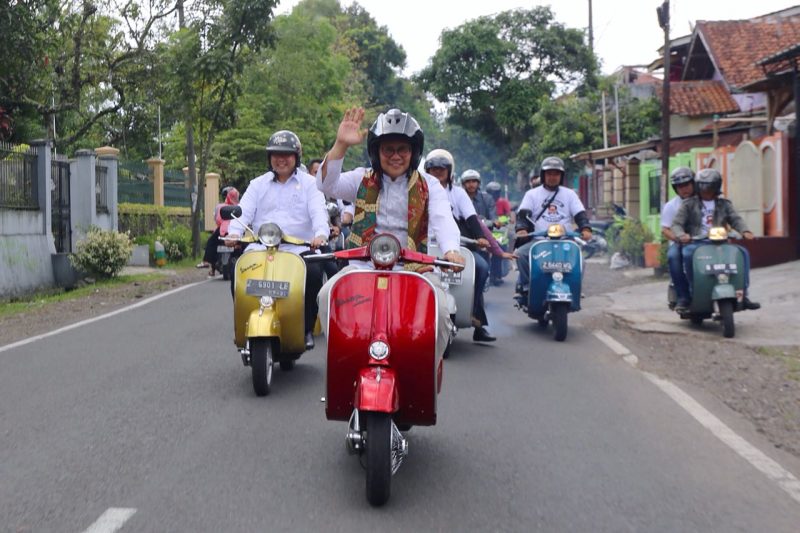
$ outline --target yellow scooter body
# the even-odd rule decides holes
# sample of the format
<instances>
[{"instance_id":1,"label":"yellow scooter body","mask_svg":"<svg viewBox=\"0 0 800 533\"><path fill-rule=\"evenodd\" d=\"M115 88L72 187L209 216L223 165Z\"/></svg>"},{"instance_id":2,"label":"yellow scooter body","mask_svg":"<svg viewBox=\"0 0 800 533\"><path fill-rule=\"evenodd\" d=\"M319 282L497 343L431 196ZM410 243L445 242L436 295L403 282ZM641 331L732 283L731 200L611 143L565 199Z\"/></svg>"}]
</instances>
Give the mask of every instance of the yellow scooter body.
<instances>
[{"instance_id":1,"label":"yellow scooter body","mask_svg":"<svg viewBox=\"0 0 800 533\"><path fill-rule=\"evenodd\" d=\"M281 355L302 354L305 350L304 295L306 268L304 260L294 253L280 251L276 248L245 252L235 264L234 328L236 347L245 348L247 339L261 337L273 337L279 340L279 353L275 353L275 359L279 360ZM247 294L247 280L263 280L289 283L288 298L273 298L273 306L262 309L260 303L260 297Z\"/></svg>"}]
</instances>

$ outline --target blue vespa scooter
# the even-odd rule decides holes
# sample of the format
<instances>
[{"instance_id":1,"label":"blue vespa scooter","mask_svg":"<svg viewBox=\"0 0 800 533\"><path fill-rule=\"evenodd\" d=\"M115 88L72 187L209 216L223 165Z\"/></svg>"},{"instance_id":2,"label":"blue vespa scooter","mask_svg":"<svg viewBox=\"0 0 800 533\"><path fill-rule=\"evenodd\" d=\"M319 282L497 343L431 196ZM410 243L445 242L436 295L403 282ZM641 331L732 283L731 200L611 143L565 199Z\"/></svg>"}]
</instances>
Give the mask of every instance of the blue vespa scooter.
<instances>
[{"instance_id":1,"label":"blue vespa scooter","mask_svg":"<svg viewBox=\"0 0 800 533\"><path fill-rule=\"evenodd\" d=\"M568 313L580 311L581 288L583 265L581 246L584 242L573 232L567 232L562 224L551 224L546 232L542 231L529 234L532 238L540 238L530 249L530 278L527 299L520 307L532 318L537 320L541 327L545 327L552 321L555 341L565 341L568 329Z\"/></svg>"}]
</instances>

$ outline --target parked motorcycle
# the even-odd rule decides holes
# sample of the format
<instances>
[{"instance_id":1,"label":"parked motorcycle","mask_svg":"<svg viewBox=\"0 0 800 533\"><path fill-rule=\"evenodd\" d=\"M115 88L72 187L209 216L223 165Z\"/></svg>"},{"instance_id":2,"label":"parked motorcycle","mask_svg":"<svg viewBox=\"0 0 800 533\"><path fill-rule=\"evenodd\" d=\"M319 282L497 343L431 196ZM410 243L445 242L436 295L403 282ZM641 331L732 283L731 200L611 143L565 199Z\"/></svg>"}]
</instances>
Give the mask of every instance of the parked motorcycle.
<instances>
[{"instance_id":1,"label":"parked motorcycle","mask_svg":"<svg viewBox=\"0 0 800 533\"><path fill-rule=\"evenodd\" d=\"M694 241L709 242L696 248L692 257L693 270L692 289L692 301L687 311L679 311L680 319L689 319L693 325L701 325L704 319L710 318L723 324L723 337L732 338L735 334L734 313L744 310L745 271L743 254L737 246L730 244L727 230L723 227L712 227L707 235L693 237ZM668 290L668 301L670 309L676 309L677 295L674 287L671 283Z\"/></svg>"},{"instance_id":2,"label":"parked motorcycle","mask_svg":"<svg viewBox=\"0 0 800 533\"><path fill-rule=\"evenodd\" d=\"M471 244L476 245L478 241L461 236L461 244L460 252L465 261L464 269L458 273L451 270L440 270L439 274L444 288L448 296L448 300L452 299L451 308L451 317L454 328L453 340L458 329L469 328L473 327L472 315L474 300L475 270L475 261L471 251L462 244ZM435 243L429 243L428 253L439 258L443 257L443 253ZM451 342L444 354L445 359L449 358Z\"/></svg>"},{"instance_id":3,"label":"parked motorcycle","mask_svg":"<svg viewBox=\"0 0 800 533\"><path fill-rule=\"evenodd\" d=\"M306 241L285 235L277 224L267 223L260 227L257 234L250 228L245 226L247 234L239 240L244 244L259 242L266 247L262 250L248 251L242 254L235 263L234 314L234 341L240 352L243 364L251 367L253 387L257 396L266 396L272 391L273 365L277 361L282 371L290 371L305 350L305 336L304 301L306 266L304 259L296 254L278 250L280 243L308 245ZM222 219L237 219L241 214L240 206L226 206L221 209Z\"/></svg>"},{"instance_id":4,"label":"parked motorcycle","mask_svg":"<svg viewBox=\"0 0 800 533\"><path fill-rule=\"evenodd\" d=\"M526 299L518 303L518 307L527 313L529 317L536 319L541 327L545 327L552 321L555 341L564 341L568 330L568 313L580 310L583 258L581 252L581 246L586 243L575 232L567 232L562 224L551 224L546 231L535 232L527 235L539 239L530 249L530 280Z\"/></svg>"},{"instance_id":5,"label":"parked motorcycle","mask_svg":"<svg viewBox=\"0 0 800 533\"><path fill-rule=\"evenodd\" d=\"M214 267L215 271L222 273L224 280L229 280L231 274L230 267L231 263L232 249L224 245L217 245L217 258ZM224 241L225 237L220 237L220 241Z\"/></svg>"},{"instance_id":6,"label":"parked motorcycle","mask_svg":"<svg viewBox=\"0 0 800 533\"><path fill-rule=\"evenodd\" d=\"M415 272L391 269L399 262L411 262L448 267L459 266L428 255L401 248L399 241L389 234L380 234L371 239L368 246L321 255L309 260L336 258L348 260L372 260L375 270L353 270L345 273L331 286L328 324L325 409L328 420L349 421L346 442L349 453L359 455L366 470L366 497L373 506L383 505L390 496L391 476L397 471L408 452L408 442L401 432L415 425L434 425L437 420L437 396L442 386L444 346L437 344L437 300L434 285L425 277Z\"/></svg>"}]
</instances>

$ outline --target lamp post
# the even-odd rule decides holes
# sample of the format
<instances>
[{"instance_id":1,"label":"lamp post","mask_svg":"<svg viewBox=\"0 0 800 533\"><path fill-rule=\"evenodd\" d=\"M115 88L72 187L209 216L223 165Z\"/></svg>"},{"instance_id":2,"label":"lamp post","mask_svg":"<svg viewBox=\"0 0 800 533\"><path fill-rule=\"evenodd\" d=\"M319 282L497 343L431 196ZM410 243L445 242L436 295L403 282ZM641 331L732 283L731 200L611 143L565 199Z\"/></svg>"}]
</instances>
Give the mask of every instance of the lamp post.
<instances>
[{"instance_id":1,"label":"lamp post","mask_svg":"<svg viewBox=\"0 0 800 533\"><path fill-rule=\"evenodd\" d=\"M662 175L660 191L660 204L663 205L667 202L667 184L669 169L670 129L670 54L669 23L669 0L664 0L661 6L657 6L657 11L659 26L664 30L664 74L662 96L662 130L661 134L662 140Z\"/></svg>"}]
</instances>

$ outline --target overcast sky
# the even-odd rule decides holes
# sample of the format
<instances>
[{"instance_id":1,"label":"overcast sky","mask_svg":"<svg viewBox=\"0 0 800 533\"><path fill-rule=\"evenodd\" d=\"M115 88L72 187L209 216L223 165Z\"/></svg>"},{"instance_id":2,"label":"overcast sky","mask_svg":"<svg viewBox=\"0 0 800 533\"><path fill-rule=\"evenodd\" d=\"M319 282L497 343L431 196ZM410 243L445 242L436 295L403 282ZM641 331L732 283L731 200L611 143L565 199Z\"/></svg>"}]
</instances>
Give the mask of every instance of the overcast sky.
<instances>
[{"instance_id":1,"label":"overcast sky","mask_svg":"<svg viewBox=\"0 0 800 533\"><path fill-rule=\"evenodd\" d=\"M394 39L405 48L407 56L406 74L415 73L425 67L438 48L440 35L443 29L455 28L467 20L511 9L539 5L552 5L558 21L571 28L588 28L588 0L519 1L509 0L455 0L358 0L381 25L386 26ZM656 7L661 4L661 0L592 0L595 50L602 62L602 71L608 75L622 65L650 64L657 56L657 50L663 43L663 32L657 22ZM796 5L785 0L671 0L671 27L670 36L674 38L691 33L690 25L699 20L727 20L748 18L772 12ZM288 13L299 0L282 0L277 13ZM344 5L352 4L352 0L339 0Z\"/></svg>"}]
</instances>

